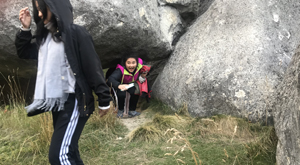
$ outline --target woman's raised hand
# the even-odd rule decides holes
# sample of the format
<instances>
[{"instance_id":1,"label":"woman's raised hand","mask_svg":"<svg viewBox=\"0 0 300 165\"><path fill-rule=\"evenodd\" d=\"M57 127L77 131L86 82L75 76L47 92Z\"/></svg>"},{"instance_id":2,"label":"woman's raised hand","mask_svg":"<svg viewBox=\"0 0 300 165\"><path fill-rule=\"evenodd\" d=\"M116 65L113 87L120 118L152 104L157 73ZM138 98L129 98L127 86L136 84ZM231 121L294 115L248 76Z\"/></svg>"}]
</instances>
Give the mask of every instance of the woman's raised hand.
<instances>
[{"instance_id":1,"label":"woman's raised hand","mask_svg":"<svg viewBox=\"0 0 300 165\"><path fill-rule=\"evenodd\" d=\"M24 7L26 8L22 8L19 13L19 19L23 27L23 28L28 29L30 28L31 24L31 16L29 10L28 12L28 7Z\"/></svg>"}]
</instances>

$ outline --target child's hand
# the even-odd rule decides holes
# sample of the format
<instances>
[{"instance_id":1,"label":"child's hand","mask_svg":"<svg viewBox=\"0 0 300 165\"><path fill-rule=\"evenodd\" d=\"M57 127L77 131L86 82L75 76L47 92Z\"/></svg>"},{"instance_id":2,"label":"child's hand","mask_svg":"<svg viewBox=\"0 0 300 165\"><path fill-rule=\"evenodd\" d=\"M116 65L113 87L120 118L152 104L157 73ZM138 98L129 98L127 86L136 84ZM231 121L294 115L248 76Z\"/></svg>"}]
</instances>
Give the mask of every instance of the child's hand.
<instances>
[{"instance_id":1,"label":"child's hand","mask_svg":"<svg viewBox=\"0 0 300 165\"><path fill-rule=\"evenodd\" d=\"M142 77L142 75L140 75L139 78L139 82L141 83L145 82L146 78L147 77Z\"/></svg>"},{"instance_id":2,"label":"child's hand","mask_svg":"<svg viewBox=\"0 0 300 165\"><path fill-rule=\"evenodd\" d=\"M126 91L128 89L128 85L126 84L122 84L117 87L122 91Z\"/></svg>"}]
</instances>

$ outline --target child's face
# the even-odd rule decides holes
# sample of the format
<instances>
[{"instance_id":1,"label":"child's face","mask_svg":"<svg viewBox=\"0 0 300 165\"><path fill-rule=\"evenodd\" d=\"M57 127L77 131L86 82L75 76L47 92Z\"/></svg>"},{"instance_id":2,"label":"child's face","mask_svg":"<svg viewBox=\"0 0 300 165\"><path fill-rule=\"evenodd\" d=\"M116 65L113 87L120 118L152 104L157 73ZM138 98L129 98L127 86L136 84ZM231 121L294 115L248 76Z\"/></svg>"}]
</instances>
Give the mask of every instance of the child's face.
<instances>
[{"instance_id":1,"label":"child's face","mask_svg":"<svg viewBox=\"0 0 300 165\"><path fill-rule=\"evenodd\" d=\"M125 63L126 69L130 72L134 72L134 70L135 70L137 66L137 62L135 58L128 58L126 62Z\"/></svg>"}]
</instances>

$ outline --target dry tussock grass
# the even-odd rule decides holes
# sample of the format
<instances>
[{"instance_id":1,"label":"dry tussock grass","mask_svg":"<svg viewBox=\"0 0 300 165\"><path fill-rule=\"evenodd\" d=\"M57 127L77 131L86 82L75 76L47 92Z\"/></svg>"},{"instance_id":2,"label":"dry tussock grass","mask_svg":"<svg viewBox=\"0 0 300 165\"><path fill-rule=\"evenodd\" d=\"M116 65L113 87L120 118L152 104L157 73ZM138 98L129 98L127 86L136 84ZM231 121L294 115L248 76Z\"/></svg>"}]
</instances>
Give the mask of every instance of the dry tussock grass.
<instances>
[{"instance_id":1,"label":"dry tussock grass","mask_svg":"<svg viewBox=\"0 0 300 165\"><path fill-rule=\"evenodd\" d=\"M187 148L191 153L195 163L195 165L198 165L198 161L199 163L199 165L201 165L202 162L201 161L198 155L198 153L193 150L191 145L189 141L184 137L183 133L174 128L170 128L172 129L168 129L164 134L165 135L169 133L172 133L173 135L173 137L168 140L167 143L173 144L174 141L177 141L182 144L181 145L178 150L175 151L174 154L170 153L166 153L165 156L173 156L177 163L177 164L181 163L186 164L182 159L176 158L176 155L180 152L182 152Z\"/></svg>"},{"instance_id":2,"label":"dry tussock grass","mask_svg":"<svg viewBox=\"0 0 300 165\"><path fill-rule=\"evenodd\" d=\"M231 116L222 117L215 116L210 119L211 118L205 118L197 120L199 121L194 122L192 128L192 132L197 132L203 137L209 137L209 136L221 138L220 137L235 139L239 139L237 140L244 142L248 142L253 141L254 136L252 132L251 132L248 124L243 119L239 119Z\"/></svg>"},{"instance_id":3,"label":"dry tussock grass","mask_svg":"<svg viewBox=\"0 0 300 165\"><path fill-rule=\"evenodd\" d=\"M243 145L247 148L248 154L249 156L254 157L261 156L268 157L269 160L272 160L272 155L276 155L276 151L278 140L276 133L274 128L272 128L264 127L266 128L262 130L260 136L250 143Z\"/></svg>"},{"instance_id":4,"label":"dry tussock grass","mask_svg":"<svg viewBox=\"0 0 300 165\"><path fill-rule=\"evenodd\" d=\"M162 131L150 123L149 123L147 124L146 124L137 128L131 132L129 133L128 138L129 142L134 141L138 141L153 142L157 142L163 139L163 135Z\"/></svg>"},{"instance_id":5,"label":"dry tussock grass","mask_svg":"<svg viewBox=\"0 0 300 165\"><path fill-rule=\"evenodd\" d=\"M176 114L183 115L181 116L191 117L189 111L188 112L188 107L187 103L185 103L178 109Z\"/></svg>"},{"instance_id":6,"label":"dry tussock grass","mask_svg":"<svg viewBox=\"0 0 300 165\"><path fill-rule=\"evenodd\" d=\"M117 116L116 118L116 113L114 109L115 109L112 103L111 102L111 107L105 116L101 117L100 116L98 112L98 108L97 107L93 115L92 114L89 120L89 123L93 125L98 128L113 129L116 125L118 121L119 123Z\"/></svg>"},{"instance_id":7,"label":"dry tussock grass","mask_svg":"<svg viewBox=\"0 0 300 165\"><path fill-rule=\"evenodd\" d=\"M180 116L164 115L156 114L153 118L151 122L148 122L141 126L130 132L128 136L129 141L133 141L137 140L140 141L153 142L157 142L161 140L164 140L166 137L164 134L165 130L176 127L177 128L182 128L189 124L191 120L186 120L186 118ZM167 133L167 138L173 135L171 133Z\"/></svg>"},{"instance_id":8,"label":"dry tussock grass","mask_svg":"<svg viewBox=\"0 0 300 165\"><path fill-rule=\"evenodd\" d=\"M17 71L13 70L12 73L12 75L4 76L0 71L0 74L4 79L6 81L7 87L5 87L5 85L0 87L0 98L2 95L5 106L6 105L9 105L15 107L19 105L21 103L25 104L25 99L26 91L24 92L21 87L18 76L18 69ZM4 88L8 88L9 89L9 93L5 95L4 94L3 92ZM8 100L8 102L5 102L5 100Z\"/></svg>"},{"instance_id":9,"label":"dry tussock grass","mask_svg":"<svg viewBox=\"0 0 300 165\"><path fill-rule=\"evenodd\" d=\"M32 125L38 124L35 126L39 127L36 129L40 130L37 132L41 133L39 135L40 144L41 143L45 145L48 146L50 145L53 132L53 128L52 117L50 114L51 113L44 113L40 115L37 121L38 122L34 124L34 122Z\"/></svg>"},{"instance_id":10,"label":"dry tussock grass","mask_svg":"<svg viewBox=\"0 0 300 165\"><path fill-rule=\"evenodd\" d=\"M152 124L158 127L159 129L164 130L168 129L169 128L178 126L178 120L176 116L172 116L168 115L166 116L158 115L159 114L155 115L152 121Z\"/></svg>"}]
</instances>

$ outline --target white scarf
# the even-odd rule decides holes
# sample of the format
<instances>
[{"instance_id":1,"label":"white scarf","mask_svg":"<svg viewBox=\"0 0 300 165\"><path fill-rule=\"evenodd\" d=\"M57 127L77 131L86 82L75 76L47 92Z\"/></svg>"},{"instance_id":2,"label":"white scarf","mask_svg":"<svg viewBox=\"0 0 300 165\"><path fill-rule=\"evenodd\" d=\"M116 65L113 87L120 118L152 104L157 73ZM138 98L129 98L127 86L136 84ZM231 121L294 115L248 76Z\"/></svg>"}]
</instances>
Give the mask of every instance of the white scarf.
<instances>
[{"instance_id":1,"label":"white scarf","mask_svg":"<svg viewBox=\"0 0 300 165\"><path fill-rule=\"evenodd\" d=\"M64 109L64 104L68 97L68 93L72 93L75 91L70 91L69 85L74 87L75 81L71 81L72 84L70 84L70 70L68 70L69 66L65 56L65 51L63 42L55 42L52 37L51 33L49 33L44 43L40 47L38 57L38 69L36 81L34 99L33 103L26 107L28 113L38 109L40 110L49 111L55 110L59 111Z\"/></svg>"}]
</instances>

